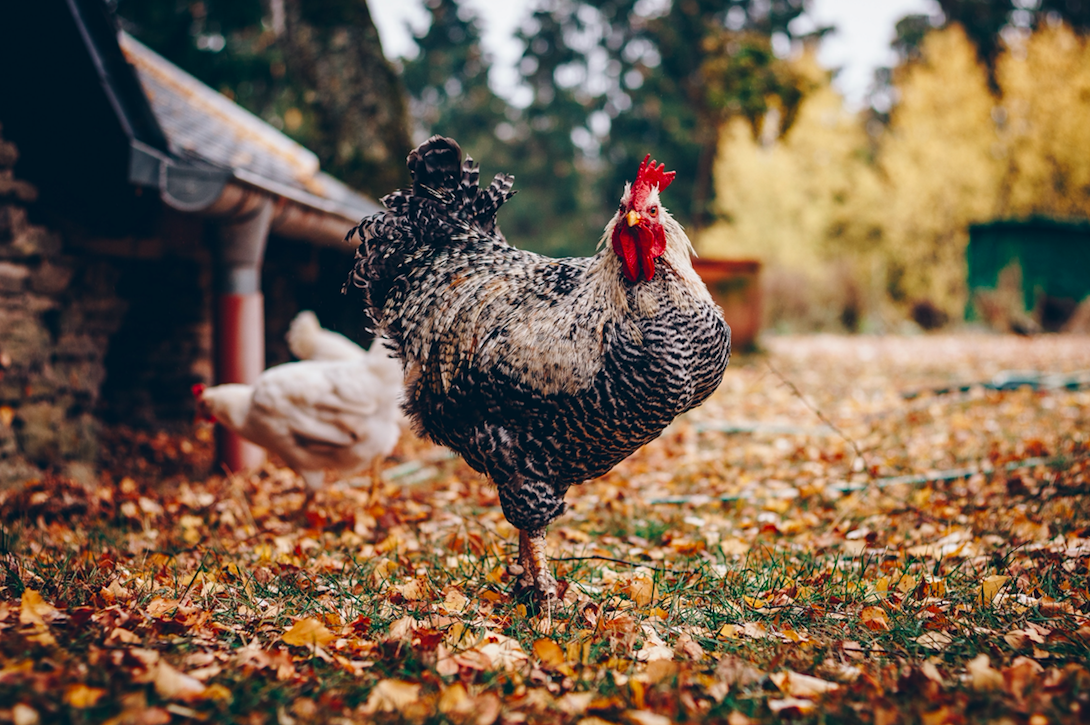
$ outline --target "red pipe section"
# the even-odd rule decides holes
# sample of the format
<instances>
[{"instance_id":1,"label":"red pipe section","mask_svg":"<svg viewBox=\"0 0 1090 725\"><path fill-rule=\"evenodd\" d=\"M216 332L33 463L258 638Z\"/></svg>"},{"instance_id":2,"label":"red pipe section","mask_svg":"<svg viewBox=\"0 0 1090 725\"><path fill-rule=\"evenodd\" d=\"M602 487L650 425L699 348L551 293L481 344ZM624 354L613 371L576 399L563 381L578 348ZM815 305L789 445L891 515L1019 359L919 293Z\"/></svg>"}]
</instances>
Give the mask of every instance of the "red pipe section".
<instances>
[{"instance_id":1,"label":"red pipe section","mask_svg":"<svg viewBox=\"0 0 1090 725\"><path fill-rule=\"evenodd\" d=\"M234 213L218 223L216 327L216 383L232 383L253 384L265 368L263 296L260 289L261 267L273 212L272 198L257 195L240 201ZM217 430L217 444L219 459L229 470L238 471L259 466L265 461L265 450L249 442L220 426Z\"/></svg>"},{"instance_id":2,"label":"red pipe section","mask_svg":"<svg viewBox=\"0 0 1090 725\"><path fill-rule=\"evenodd\" d=\"M264 329L263 296L260 292L238 294L219 294L217 300L216 361L217 383L253 383L264 369ZM239 471L259 467L265 461L265 450L241 437L222 426L217 426L216 437L219 461L232 471Z\"/></svg>"}]
</instances>

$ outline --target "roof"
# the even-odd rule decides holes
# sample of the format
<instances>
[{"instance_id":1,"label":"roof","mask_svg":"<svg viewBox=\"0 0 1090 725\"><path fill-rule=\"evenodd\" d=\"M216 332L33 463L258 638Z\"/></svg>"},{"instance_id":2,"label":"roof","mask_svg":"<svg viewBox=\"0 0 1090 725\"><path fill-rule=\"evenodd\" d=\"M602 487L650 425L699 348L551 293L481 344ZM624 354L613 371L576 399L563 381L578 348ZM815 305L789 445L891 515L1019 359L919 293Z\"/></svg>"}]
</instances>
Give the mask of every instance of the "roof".
<instances>
[{"instance_id":1,"label":"roof","mask_svg":"<svg viewBox=\"0 0 1090 725\"><path fill-rule=\"evenodd\" d=\"M333 177L320 171L318 156L267 123L171 63L126 33L120 32L117 38L127 60L135 69L155 117L164 132L172 155L206 164L214 169L226 170L237 180L323 211L356 220L380 209L374 201L354 191Z\"/></svg>"}]
</instances>

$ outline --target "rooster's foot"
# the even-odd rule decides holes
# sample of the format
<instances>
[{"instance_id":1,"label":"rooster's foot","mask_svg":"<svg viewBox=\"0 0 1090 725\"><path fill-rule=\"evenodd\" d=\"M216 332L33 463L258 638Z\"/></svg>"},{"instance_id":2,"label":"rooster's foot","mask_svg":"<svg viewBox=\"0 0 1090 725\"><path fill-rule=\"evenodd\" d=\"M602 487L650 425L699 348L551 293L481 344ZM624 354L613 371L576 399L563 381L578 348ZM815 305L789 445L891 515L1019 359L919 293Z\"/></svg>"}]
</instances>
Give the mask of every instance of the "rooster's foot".
<instances>
[{"instance_id":1,"label":"rooster's foot","mask_svg":"<svg viewBox=\"0 0 1090 725\"><path fill-rule=\"evenodd\" d=\"M553 603L558 597L558 583L549 570L545 549L546 538L544 529L531 532L520 530L518 563L509 566L508 571L511 575L517 577L517 584L520 589L532 591L535 602L539 604Z\"/></svg>"}]
</instances>

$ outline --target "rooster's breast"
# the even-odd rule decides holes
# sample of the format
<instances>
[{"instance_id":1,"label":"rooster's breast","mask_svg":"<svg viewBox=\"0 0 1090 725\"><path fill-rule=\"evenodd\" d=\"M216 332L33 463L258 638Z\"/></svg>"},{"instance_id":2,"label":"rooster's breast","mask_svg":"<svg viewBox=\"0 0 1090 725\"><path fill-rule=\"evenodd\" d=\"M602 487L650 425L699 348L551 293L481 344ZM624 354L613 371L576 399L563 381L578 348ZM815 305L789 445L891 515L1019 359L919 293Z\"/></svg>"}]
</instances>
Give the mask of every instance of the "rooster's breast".
<instances>
[{"instance_id":1,"label":"rooster's breast","mask_svg":"<svg viewBox=\"0 0 1090 725\"><path fill-rule=\"evenodd\" d=\"M563 370L548 372L558 377L553 382L542 380L541 367L529 371L521 364L463 366L444 386L420 377L409 385L406 408L426 435L460 453L472 467L492 477L499 484L516 478L552 481L565 487L603 474L638 448L658 436L676 416L702 402L720 382L729 352L729 331L714 305L695 305L686 311L667 306L658 314L640 321L637 336L628 325L608 321L600 332L599 343L582 349L566 379ZM525 359L526 349L507 349L507 360ZM550 359L571 342L570 338L555 341Z\"/></svg>"}]
</instances>

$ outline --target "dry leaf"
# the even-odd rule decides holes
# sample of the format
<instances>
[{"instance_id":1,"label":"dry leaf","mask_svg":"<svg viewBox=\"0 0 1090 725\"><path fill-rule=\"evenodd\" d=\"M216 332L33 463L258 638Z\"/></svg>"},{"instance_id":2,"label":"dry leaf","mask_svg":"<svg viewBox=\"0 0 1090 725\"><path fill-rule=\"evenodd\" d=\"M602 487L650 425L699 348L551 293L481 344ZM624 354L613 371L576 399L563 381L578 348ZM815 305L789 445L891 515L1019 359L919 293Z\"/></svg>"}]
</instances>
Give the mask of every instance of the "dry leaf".
<instances>
[{"instance_id":1,"label":"dry leaf","mask_svg":"<svg viewBox=\"0 0 1090 725\"><path fill-rule=\"evenodd\" d=\"M14 725L37 725L40 721L40 717L37 711L33 708L23 703L16 703L12 709L12 718Z\"/></svg>"},{"instance_id":2,"label":"dry leaf","mask_svg":"<svg viewBox=\"0 0 1090 725\"><path fill-rule=\"evenodd\" d=\"M768 702L768 707L774 714L783 715L787 717L796 717L808 714L814 711L816 707L815 703L810 700L791 697L782 699L770 699Z\"/></svg>"},{"instance_id":3,"label":"dry leaf","mask_svg":"<svg viewBox=\"0 0 1090 725\"><path fill-rule=\"evenodd\" d=\"M20 620L22 624L44 625L57 619L60 615L59 611L43 599L38 591L30 589L24 589L21 597Z\"/></svg>"},{"instance_id":4,"label":"dry leaf","mask_svg":"<svg viewBox=\"0 0 1090 725\"><path fill-rule=\"evenodd\" d=\"M551 667L557 667L565 662L565 656L563 650L553 640L546 638L542 638L535 641L533 645L533 651L535 655L542 663Z\"/></svg>"},{"instance_id":5,"label":"dry leaf","mask_svg":"<svg viewBox=\"0 0 1090 725\"><path fill-rule=\"evenodd\" d=\"M871 630L880 631L888 631L890 627L888 617L884 609L876 606L868 606L863 609L860 615L861 622Z\"/></svg>"},{"instance_id":6,"label":"dry leaf","mask_svg":"<svg viewBox=\"0 0 1090 725\"><path fill-rule=\"evenodd\" d=\"M158 664L154 681L156 692L165 699L170 699L186 701L190 701L203 698L207 687L198 680L174 668L162 660Z\"/></svg>"},{"instance_id":7,"label":"dry leaf","mask_svg":"<svg viewBox=\"0 0 1090 725\"><path fill-rule=\"evenodd\" d=\"M364 714L373 714L377 712L399 712L419 699L421 687L420 683L413 683L391 679L383 679L378 682L372 690L366 703L361 709Z\"/></svg>"},{"instance_id":8,"label":"dry leaf","mask_svg":"<svg viewBox=\"0 0 1090 725\"><path fill-rule=\"evenodd\" d=\"M451 589L446 594L444 598L443 607L447 612L454 613L462 613L468 605L469 601L465 595L460 591L456 589Z\"/></svg>"},{"instance_id":9,"label":"dry leaf","mask_svg":"<svg viewBox=\"0 0 1090 725\"><path fill-rule=\"evenodd\" d=\"M81 683L69 686L65 691L64 700L69 706L78 709L84 709L96 706L103 696L107 694L107 690L100 688L94 688Z\"/></svg>"},{"instance_id":10,"label":"dry leaf","mask_svg":"<svg viewBox=\"0 0 1090 725\"><path fill-rule=\"evenodd\" d=\"M1006 692L1019 701L1023 700L1026 690L1044 670L1040 664L1031 658L1020 656L1015 659L1010 666L1001 671Z\"/></svg>"},{"instance_id":11,"label":"dry leaf","mask_svg":"<svg viewBox=\"0 0 1090 725\"><path fill-rule=\"evenodd\" d=\"M629 710L624 712L624 718L634 725L671 725L672 721L671 719L659 714L644 710Z\"/></svg>"},{"instance_id":12,"label":"dry leaf","mask_svg":"<svg viewBox=\"0 0 1090 725\"><path fill-rule=\"evenodd\" d=\"M926 648L936 650L943 650L952 640L951 636L942 632L926 632L913 640L917 643Z\"/></svg>"},{"instance_id":13,"label":"dry leaf","mask_svg":"<svg viewBox=\"0 0 1090 725\"><path fill-rule=\"evenodd\" d=\"M295 646L303 646L312 647L316 645L324 646L335 640L336 636L321 622L313 618L307 618L298 621L280 637L287 644Z\"/></svg>"},{"instance_id":14,"label":"dry leaf","mask_svg":"<svg viewBox=\"0 0 1090 725\"><path fill-rule=\"evenodd\" d=\"M787 670L770 674L769 677L776 686L786 695L805 698L818 696L826 693L835 691L841 688L838 684L800 673Z\"/></svg>"},{"instance_id":15,"label":"dry leaf","mask_svg":"<svg viewBox=\"0 0 1090 725\"><path fill-rule=\"evenodd\" d=\"M980 654L967 664L967 670L970 676L970 681L973 688L978 691L986 691L1003 689L1004 683L1003 675L991 667L988 655Z\"/></svg>"},{"instance_id":16,"label":"dry leaf","mask_svg":"<svg viewBox=\"0 0 1090 725\"><path fill-rule=\"evenodd\" d=\"M993 575L984 579L981 586L981 603L989 604L992 603L1010 577L1002 575Z\"/></svg>"}]
</instances>

